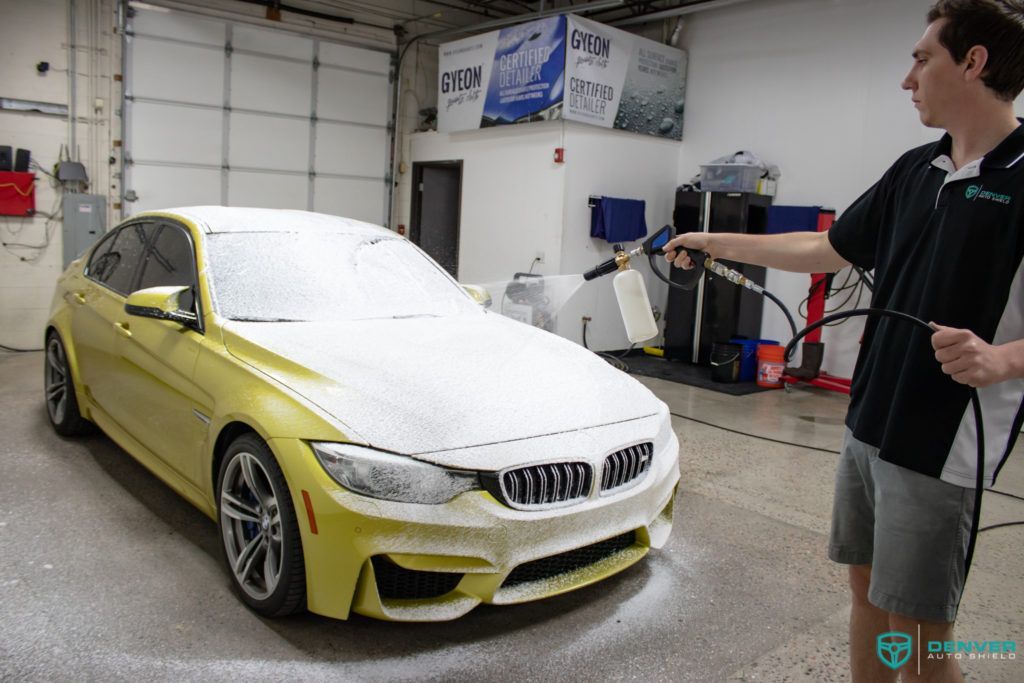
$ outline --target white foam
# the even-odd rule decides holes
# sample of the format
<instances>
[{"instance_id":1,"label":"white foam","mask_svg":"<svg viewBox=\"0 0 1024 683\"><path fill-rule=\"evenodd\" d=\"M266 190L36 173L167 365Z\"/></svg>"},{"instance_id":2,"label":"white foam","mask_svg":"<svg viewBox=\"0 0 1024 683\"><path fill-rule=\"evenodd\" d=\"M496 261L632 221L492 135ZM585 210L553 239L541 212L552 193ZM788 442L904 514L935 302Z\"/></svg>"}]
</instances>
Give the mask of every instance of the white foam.
<instances>
[{"instance_id":1,"label":"white foam","mask_svg":"<svg viewBox=\"0 0 1024 683\"><path fill-rule=\"evenodd\" d=\"M404 454L420 454L461 449L568 432L617 423L656 414L661 404L646 387L582 348L559 337L494 314L477 312L450 317L315 323L228 323L225 327L269 351L314 371L319 376L293 375L278 367L261 363L261 369L310 400L353 429L375 447ZM498 462L523 458L522 443L500 455L492 454ZM230 351L248 360L229 335L225 337ZM468 465L485 454L458 458ZM547 458L565 455L551 452Z\"/></svg>"}]
</instances>

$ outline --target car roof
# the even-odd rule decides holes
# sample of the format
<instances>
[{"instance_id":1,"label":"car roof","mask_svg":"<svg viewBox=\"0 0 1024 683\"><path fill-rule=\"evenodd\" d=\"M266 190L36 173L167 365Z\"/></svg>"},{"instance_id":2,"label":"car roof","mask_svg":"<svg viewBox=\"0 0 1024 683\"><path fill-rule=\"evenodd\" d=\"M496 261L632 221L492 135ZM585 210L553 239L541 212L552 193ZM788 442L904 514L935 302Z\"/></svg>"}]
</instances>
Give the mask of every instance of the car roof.
<instances>
[{"instance_id":1,"label":"car roof","mask_svg":"<svg viewBox=\"0 0 1024 683\"><path fill-rule=\"evenodd\" d=\"M358 220L299 210L209 206L194 206L146 212L138 215L172 215L191 222L207 234L237 232L289 232L381 235L394 236L393 232L385 228Z\"/></svg>"}]
</instances>

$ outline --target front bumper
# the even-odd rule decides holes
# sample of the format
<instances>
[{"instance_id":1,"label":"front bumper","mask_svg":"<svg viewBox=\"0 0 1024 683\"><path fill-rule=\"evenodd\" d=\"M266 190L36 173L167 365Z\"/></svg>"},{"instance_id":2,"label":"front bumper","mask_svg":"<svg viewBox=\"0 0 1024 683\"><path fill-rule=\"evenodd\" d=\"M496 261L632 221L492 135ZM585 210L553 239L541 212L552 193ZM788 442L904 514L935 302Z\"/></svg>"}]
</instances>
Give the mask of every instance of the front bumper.
<instances>
[{"instance_id":1,"label":"front bumper","mask_svg":"<svg viewBox=\"0 0 1024 683\"><path fill-rule=\"evenodd\" d=\"M651 469L640 483L627 491L604 498L595 496L577 505L550 510L523 511L506 507L482 490L465 493L440 506L375 500L343 489L324 472L306 442L294 439L274 439L270 441L291 488L305 554L308 608L315 613L345 619L351 611L376 618L403 621L439 621L457 618L481 603L510 604L548 597L594 583L639 561L650 549L663 546L671 532L674 493L679 479L678 442L674 433L654 456Z\"/></svg>"}]
</instances>

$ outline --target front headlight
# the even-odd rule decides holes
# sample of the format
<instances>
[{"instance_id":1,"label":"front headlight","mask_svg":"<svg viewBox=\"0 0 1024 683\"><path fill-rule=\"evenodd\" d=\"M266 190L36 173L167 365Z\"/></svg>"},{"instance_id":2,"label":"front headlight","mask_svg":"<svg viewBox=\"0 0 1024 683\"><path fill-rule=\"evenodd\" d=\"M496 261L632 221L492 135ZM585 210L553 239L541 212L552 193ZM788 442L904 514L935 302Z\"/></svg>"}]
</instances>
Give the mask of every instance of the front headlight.
<instances>
[{"instance_id":1,"label":"front headlight","mask_svg":"<svg viewBox=\"0 0 1024 683\"><path fill-rule=\"evenodd\" d=\"M310 442L315 454L327 473L336 481L349 490L379 499L413 503L436 504L446 503L460 493L480 488L477 473L453 470L415 460L409 457L394 455L351 444L320 442Z\"/></svg>"},{"instance_id":2,"label":"front headlight","mask_svg":"<svg viewBox=\"0 0 1024 683\"><path fill-rule=\"evenodd\" d=\"M658 432L654 442L654 452L659 453L662 449L666 447L674 435L674 431L668 406L663 403L658 413L660 422Z\"/></svg>"}]
</instances>

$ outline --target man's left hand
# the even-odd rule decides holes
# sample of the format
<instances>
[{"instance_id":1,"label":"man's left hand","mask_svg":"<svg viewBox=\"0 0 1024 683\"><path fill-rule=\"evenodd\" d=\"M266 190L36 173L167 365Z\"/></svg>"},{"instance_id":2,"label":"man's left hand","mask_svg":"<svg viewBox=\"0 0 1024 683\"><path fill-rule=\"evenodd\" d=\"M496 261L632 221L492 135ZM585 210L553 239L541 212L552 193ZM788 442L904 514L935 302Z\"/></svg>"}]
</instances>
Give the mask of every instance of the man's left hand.
<instances>
[{"instance_id":1,"label":"man's left hand","mask_svg":"<svg viewBox=\"0 0 1024 683\"><path fill-rule=\"evenodd\" d=\"M978 388L985 387L1002 381L1010 377L1010 365L1001 348L987 343L969 330L943 326L933 322L929 324L935 331L930 338L937 361L941 364L943 372L951 376L956 382Z\"/></svg>"}]
</instances>

